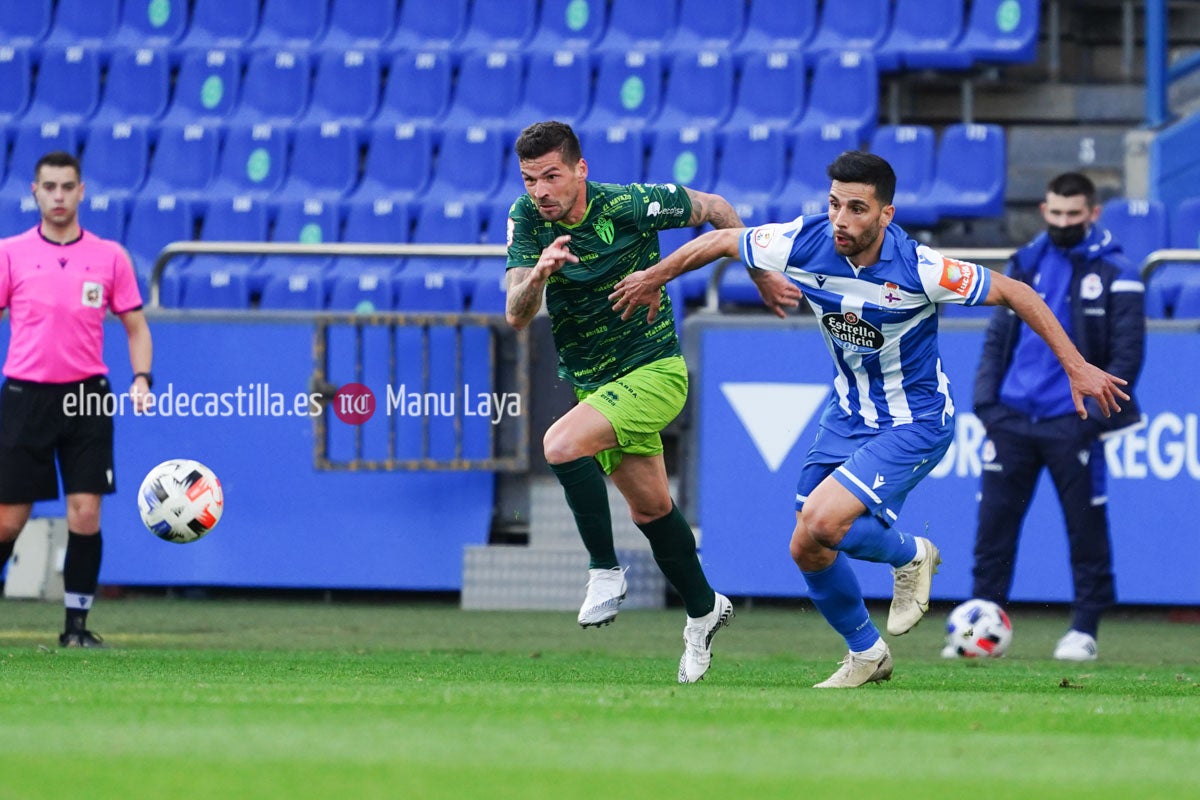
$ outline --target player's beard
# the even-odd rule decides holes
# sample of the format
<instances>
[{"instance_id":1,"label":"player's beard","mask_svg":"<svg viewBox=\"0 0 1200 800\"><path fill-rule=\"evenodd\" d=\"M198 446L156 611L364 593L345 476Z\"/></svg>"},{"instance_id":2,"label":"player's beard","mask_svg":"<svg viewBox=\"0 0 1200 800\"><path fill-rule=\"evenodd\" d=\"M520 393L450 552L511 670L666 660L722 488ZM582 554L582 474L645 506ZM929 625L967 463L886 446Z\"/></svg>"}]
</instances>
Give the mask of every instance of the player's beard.
<instances>
[{"instance_id":1,"label":"player's beard","mask_svg":"<svg viewBox=\"0 0 1200 800\"><path fill-rule=\"evenodd\" d=\"M541 202L535 198L534 200L538 213L544 220L552 222L558 222L563 220L574 206L578 197L578 191L565 201L552 201L552 203L548 208L544 208Z\"/></svg>"},{"instance_id":2,"label":"player's beard","mask_svg":"<svg viewBox=\"0 0 1200 800\"><path fill-rule=\"evenodd\" d=\"M849 243L843 246L835 243L835 251L840 255L852 259L871 247L880 235L881 227L878 222L865 230L856 237L851 237Z\"/></svg>"}]
</instances>

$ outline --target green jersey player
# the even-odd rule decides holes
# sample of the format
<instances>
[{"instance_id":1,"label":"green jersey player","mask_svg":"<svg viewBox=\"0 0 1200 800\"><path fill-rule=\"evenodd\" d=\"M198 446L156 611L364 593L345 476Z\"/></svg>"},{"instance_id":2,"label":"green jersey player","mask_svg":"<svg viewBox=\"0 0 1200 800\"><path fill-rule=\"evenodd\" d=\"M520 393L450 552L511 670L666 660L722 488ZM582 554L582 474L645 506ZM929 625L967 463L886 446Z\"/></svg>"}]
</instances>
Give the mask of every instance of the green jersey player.
<instances>
[{"instance_id":1,"label":"green jersey player","mask_svg":"<svg viewBox=\"0 0 1200 800\"><path fill-rule=\"evenodd\" d=\"M682 597L688 614L678 678L683 684L701 680L710 665L712 636L734 615L730 600L711 589L696 554L694 534L670 497L660 432L681 411L687 396L688 378L675 330L672 309L664 290L652 321L641 315L623 321L608 299L618 281L659 261L658 229L709 224L717 228L740 227L740 220L726 199L677 185L609 184L588 181L588 167L573 129L560 122L541 122L524 129L515 146L527 192L514 203L509 213L507 319L514 328L525 328L540 310L544 294L559 359L559 374L573 385L580 402L548 428L543 441L546 460L562 485L590 559L588 589L578 620L583 627L606 625L615 618L627 588L623 570L616 557L603 472L608 473L628 503L633 520L648 539L657 564ZM782 317L785 306L798 304L798 291L780 275L763 271L754 276L767 305Z\"/></svg>"}]
</instances>

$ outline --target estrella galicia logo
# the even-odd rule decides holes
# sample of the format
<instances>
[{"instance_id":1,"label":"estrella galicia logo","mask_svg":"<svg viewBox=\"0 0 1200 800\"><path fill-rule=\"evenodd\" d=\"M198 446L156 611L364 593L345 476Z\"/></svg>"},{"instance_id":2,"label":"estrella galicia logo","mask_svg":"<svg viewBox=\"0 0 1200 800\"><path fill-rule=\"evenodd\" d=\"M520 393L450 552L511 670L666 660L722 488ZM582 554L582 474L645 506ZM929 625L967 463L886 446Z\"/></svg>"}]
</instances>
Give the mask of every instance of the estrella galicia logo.
<instances>
[{"instance_id":1,"label":"estrella galicia logo","mask_svg":"<svg viewBox=\"0 0 1200 800\"><path fill-rule=\"evenodd\" d=\"M882 347L885 340L881 331L852 311L828 313L822 316L821 321L835 343L844 350L850 352L878 352Z\"/></svg>"},{"instance_id":2,"label":"estrella galicia logo","mask_svg":"<svg viewBox=\"0 0 1200 800\"><path fill-rule=\"evenodd\" d=\"M593 227L596 233L606 245L612 245L614 238L614 226L612 220L607 217L602 217L594 223Z\"/></svg>"}]
</instances>

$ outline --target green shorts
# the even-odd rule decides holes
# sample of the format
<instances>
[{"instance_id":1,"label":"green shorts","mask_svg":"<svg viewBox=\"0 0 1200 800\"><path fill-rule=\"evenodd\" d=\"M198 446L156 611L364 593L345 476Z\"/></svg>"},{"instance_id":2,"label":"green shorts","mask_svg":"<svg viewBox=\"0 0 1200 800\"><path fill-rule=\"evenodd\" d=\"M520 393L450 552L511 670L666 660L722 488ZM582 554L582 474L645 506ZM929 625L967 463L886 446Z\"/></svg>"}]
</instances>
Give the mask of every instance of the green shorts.
<instances>
[{"instance_id":1,"label":"green shorts","mask_svg":"<svg viewBox=\"0 0 1200 800\"><path fill-rule=\"evenodd\" d=\"M660 433L681 411L687 398L688 378L686 363L681 355L653 361L591 391L575 389L577 398L600 412L613 426L619 446L602 452L594 456L606 473L610 474L620 464L623 454L653 456L662 454L664 450Z\"/></svg>"}]
</instances>

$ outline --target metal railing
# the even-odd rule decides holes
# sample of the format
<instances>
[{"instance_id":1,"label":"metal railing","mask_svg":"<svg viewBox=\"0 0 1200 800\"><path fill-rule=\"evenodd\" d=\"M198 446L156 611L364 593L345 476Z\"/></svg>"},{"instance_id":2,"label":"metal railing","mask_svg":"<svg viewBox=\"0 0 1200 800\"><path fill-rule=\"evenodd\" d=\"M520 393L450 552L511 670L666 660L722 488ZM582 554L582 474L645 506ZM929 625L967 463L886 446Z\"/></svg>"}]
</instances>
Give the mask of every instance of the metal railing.
<instances>
[{"instance_id":1,"label":"metal railing","mask_svg":"<svg viewBox=\"0 0 1200 800\"><path fill-rule=\"evenodd\" d=\"M1173 262L1187 262L1200 264L1200 249L1163 249L1152 252L1144 259L1139 268L1139 273L1144 283L1148 283L1152 275L1165 264Z\"/></svg>"}]
</instances>

